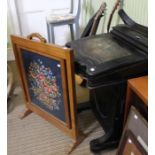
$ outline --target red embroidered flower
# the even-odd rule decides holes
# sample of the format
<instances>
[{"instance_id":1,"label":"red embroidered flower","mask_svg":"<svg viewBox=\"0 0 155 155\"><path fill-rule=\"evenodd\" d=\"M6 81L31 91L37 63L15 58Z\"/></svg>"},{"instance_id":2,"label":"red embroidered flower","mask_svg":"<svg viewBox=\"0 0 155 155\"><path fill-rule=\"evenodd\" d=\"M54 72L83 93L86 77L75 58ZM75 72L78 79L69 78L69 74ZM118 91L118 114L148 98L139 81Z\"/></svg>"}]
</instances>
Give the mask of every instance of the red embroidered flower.
<instances>
[{"instance_id":1,"label":"red embroidered flower","mask_svg":"<svg viewBox=\"0 0 155 155\"><path fill-rule=\"evenodd\" d=\"M42 81L46 78L45 77L43 74L39 74L41 75L38 75L38 79Z\"/></svg>"},{"instance_id":2,"label":"red embroidered flower","mask_svg":"<svg viewBox=\"0 0 155 155\"><path fill-rule=\"evenodd\" d=\"M46 100L48 97L44 94L43 93L39 94L40 101L41 100Z\"/></svg>"},{"instance_id":3,"label":"red embroidered flower","mask_svg":"<svg viewBox=\"0 0 155 155\"><path fill-rule=\"evenodd\" d=\"M50 94L52 92L52 88L50 87L48 87L47 90Z\"/></svg>"},{"instance_id":4,"label":"red embroidered flower","mask_svg":"<svg viewBox=\"0 0 155 155\"><path fill-rule=\"evenodd\" d=\"M58 90L56 86L52 86L52 91L57 92Z\"/></svg>"}]
</instances>

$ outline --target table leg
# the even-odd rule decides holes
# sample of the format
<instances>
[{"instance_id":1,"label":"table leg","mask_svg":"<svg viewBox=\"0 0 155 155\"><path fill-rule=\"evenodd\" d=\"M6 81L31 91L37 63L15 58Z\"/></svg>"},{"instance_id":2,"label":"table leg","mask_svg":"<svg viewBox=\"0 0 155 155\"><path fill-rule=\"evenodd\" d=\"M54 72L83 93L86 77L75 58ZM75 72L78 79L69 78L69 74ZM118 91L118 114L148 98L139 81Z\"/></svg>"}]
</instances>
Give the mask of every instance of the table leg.
<instances>
[{"instance_id":1,"label":"table leg","mask_svg":"<svg viewBox=\"0 0 155 155\"><path fill-rule=\"evenodd\" d=\"M27 116L33 112L29 109L27 109L21 114L20 114L19 118L22 119L23 119Z\"/></svg>"}]
</instances>

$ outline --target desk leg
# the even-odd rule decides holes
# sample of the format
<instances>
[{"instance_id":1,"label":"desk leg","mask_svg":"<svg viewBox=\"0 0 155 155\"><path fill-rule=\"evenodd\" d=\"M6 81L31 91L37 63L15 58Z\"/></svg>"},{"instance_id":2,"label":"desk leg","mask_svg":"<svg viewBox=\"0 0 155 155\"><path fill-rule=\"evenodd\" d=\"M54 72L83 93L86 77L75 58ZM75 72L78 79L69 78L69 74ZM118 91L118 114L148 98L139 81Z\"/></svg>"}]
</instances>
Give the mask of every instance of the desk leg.
<instances>
[{"instance_id":1,"label":"desk leg","mask_svg":"<svg viewBox=\"0 0 155 155\"><path fill-rule=\"evenodd\" d=\"M91 151L96 152L109 148L113 148L118 146L120 138L122 133L123 125L123 116L126 90L126 82L121 82L123 83L111 86L108 86L100 88L94 89L96 90L91 90L90 94L92 107L94 113L97 119L105 132L106 133L102 136L98 138L91 141L90 143L90 147Z\"/></svg>"}]
</instances>

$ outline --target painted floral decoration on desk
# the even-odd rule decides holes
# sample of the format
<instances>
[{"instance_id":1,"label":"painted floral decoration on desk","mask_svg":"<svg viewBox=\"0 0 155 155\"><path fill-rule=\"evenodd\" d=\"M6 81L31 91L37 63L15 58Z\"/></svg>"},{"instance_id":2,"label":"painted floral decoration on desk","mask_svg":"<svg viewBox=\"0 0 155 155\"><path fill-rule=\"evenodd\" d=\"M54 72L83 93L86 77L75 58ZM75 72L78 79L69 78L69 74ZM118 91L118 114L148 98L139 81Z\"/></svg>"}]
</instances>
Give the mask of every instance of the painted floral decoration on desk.
<instances>
[{"instance_id":1,"label":"painted floral decoration on desk","mask_svg":"<svg viewBox=\"0 0 155 155\"><path fill-rule=\"evenodd\" d=\"M59 101L59 97L61 96L61 92L60 94L59 89L56 82L56 76L54 76L50 68L44 66L42 61L39 59L36 61L34 61L30 63L29 69L29 73L28 75L30 83L30 88L33 92L36 98L44 104L51 110L59 110L59 106L60 102Z\"/></svg>"}]
</instances>

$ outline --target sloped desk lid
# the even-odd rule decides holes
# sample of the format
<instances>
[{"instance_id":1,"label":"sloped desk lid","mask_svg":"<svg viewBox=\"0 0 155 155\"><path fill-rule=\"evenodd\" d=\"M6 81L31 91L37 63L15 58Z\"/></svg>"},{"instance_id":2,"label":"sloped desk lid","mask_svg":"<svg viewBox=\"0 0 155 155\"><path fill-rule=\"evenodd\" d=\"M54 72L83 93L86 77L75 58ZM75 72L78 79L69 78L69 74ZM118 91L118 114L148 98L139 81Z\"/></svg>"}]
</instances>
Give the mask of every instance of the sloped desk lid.
<instances>
[{"instance_id":1,"label":"sloped desk lid","mask_svg":"<svg viewBox=\"0 0 155 155\"><path fill-rule=\"evenodd\" d=\"M147 56L137 49L138 50L136 50L131 47L122 44L116 40L114 40L110 34L103 34L105 35L100 35L93 37L89 37L77 40L70 43L72 49L73 47L74 51L74 57L76 62L85 67L86 67L86 73L91 76L97 75L97 74L110 71L111 70L116 69L120 67L143 61L147 60ZM93 67L96 70L92 70Z\"/></svg>"},{"instance_id":2,"label":"sloped desk lid","mask_svg":"<svg viewBox=\"0 0 155 155\"><path fill-rule=\"evenodd\" d=\"M119 41L113 38L111 34L100 34L102 35L97 35L92 37L88 37L76 40L69 43L71 48L74 50L74 60L76 63L78 67L78 72L84 76L84 77L89 79L89 83L92 80L91 85L93 85L94 81L99 83L105 81L110 81L126 79L136 77L136 76L142 74L140 75L146 74L147 70L147 63L148 59L146 54L138 49L135 48ZM140 68L136 68L137 65Z\"/></svg>"}]
</instances>

